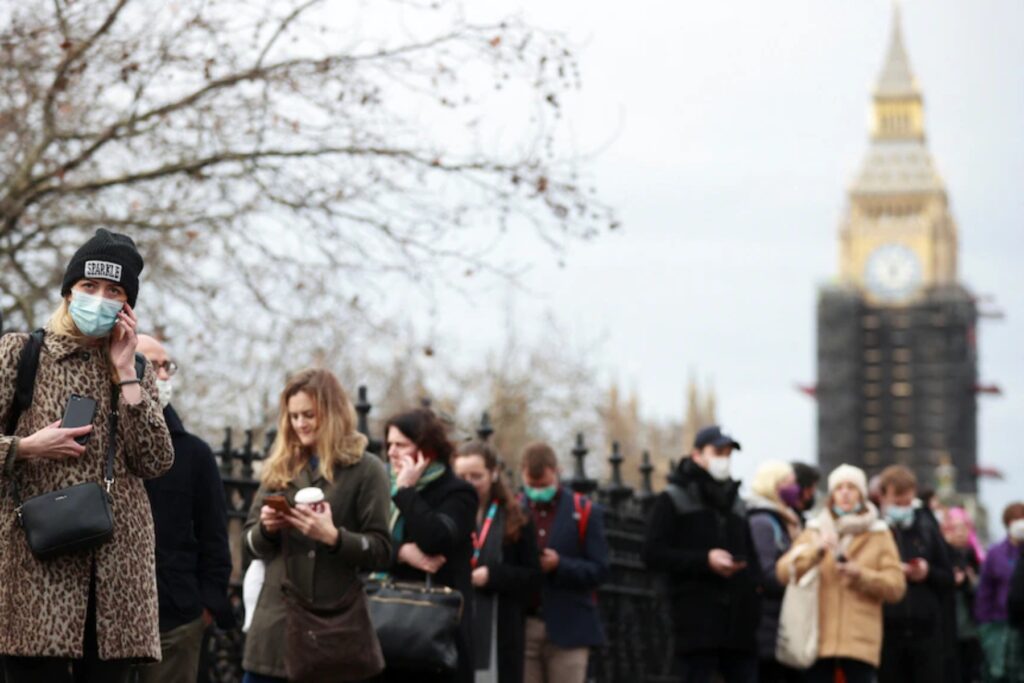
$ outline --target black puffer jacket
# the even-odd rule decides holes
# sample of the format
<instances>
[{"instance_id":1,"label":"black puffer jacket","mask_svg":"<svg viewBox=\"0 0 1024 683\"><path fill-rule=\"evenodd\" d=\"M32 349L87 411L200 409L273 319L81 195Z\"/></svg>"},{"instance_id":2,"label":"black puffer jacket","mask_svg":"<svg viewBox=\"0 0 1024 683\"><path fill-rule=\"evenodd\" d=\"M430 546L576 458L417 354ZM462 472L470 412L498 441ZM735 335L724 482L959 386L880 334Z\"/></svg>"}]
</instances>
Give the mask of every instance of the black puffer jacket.
<instances>
[{"instance_id":1,"label":"black puffer jacket","mask_svg":"<svg viewBox=\"0 0 1024 683\"><path fill-rule=\"evenodd\" d=\"M753 654L756 650L756 632L760 616L757 586L761 573L742 502L738 497L739 481L718 482L689 458L685 458L669 477L670 486L676 486L676 502L669 491L660 494L653 504L643 556L649 568L667 573L676 652L684 654L708 650L730 650ZM716 548L726 549L735 557L745 559L749 567L726 579L712 572L708 564L708 552Z\"/></svg>"}]
</instances>

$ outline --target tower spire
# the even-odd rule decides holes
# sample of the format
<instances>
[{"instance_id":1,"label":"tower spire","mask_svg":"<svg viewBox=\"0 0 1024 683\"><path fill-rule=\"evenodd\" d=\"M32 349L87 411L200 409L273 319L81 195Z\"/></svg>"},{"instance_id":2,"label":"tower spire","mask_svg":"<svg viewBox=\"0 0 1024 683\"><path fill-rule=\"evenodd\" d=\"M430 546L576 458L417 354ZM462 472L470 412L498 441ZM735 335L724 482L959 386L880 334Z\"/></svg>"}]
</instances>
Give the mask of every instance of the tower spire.
<instances>
[{"instance_id":1,"label":"tower spire","mask_svg":"<svg viewBox=\"0 0 1024 683\"><path fill-rule=\"evenodd\" d=\"M900 6L898 0L894 0L893 5L892 31L888 53L880 73L875 91L876 97L885 98L900 98L915 97L920 94L916 81L912 73L903 40L902 31Z\"/></svg>"}]
</instances>

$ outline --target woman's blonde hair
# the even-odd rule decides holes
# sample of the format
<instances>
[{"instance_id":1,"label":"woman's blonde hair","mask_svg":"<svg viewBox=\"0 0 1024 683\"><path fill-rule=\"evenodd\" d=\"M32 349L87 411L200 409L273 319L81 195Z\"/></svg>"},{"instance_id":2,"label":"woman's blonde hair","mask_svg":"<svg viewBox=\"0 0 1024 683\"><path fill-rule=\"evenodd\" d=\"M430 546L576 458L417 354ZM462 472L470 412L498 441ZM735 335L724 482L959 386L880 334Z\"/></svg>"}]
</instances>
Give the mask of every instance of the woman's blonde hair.
<instances>
[{"instance_id":1,"label":"woman's blonde hair","mask_svg":"<svg viewBox=\"0 0 1024 683\"><path fill-rule=\"evenodd\" d=\"M317 417L316 445L313 453L319 457L319 474L333 483L335 467L350 465L360 461L368 440L356 430L356 412L347 394L336 377L330 371L321 369L307 369L297 373L290 378L280 396L278 431L269 456L261 472L261 481L269 489L283 489L295 478L305 461L302 444L292 426L288 410L288 401L299 392L306 393L314 403Z\"/></svg>"},{"instance_id":2,"label":"woman's blonde hair","mask_svg":"<svg viewBox=\"0 0 1024 683\"><path fill-rule=\"evenodd\" d=\"M751 484L751 490L762 497L777 502L782 502L778 493L779 484L788 477L794 475L793 467L787 462L776 460L765 461L758 469Z\"/></svg>"},{"instance_id":3,"label":"woman's blonde hair","mask_svg":"<svg viewBox=\"0 0 1024 683\"><path fill-rule=\"evenodd\" d=\"M80 337L84 336L74 322L69 309L69 302L67 298L63 298L61 303L53 313L49 319L48 326L52 332L59 335L75 337Z\"/></svg>"}]
</instances>

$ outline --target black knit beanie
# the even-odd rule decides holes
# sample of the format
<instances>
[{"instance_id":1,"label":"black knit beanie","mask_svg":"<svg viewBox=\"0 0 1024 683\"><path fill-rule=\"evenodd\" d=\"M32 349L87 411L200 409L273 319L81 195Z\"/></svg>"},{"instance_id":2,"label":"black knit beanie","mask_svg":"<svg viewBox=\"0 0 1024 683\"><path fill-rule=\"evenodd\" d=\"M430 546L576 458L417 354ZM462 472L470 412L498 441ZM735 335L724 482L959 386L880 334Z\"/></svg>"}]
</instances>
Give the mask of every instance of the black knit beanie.
<instances>
[{"instance_id":1,"label":"black knit beanie","mask_svg":"<svg viewBox=\"0 0 1024 683\"><path fill-rule=\"evenodd\" d=\"M128 304L134 308L139 291L139 276L145 264L133 240L125 235L111 232L101 227L90 240L77 250L69 263L63 279L61 295L66 297L74 284L83 279L103 279L117 283L125 289L128 299Z\"/></svg>"}]
</instances>

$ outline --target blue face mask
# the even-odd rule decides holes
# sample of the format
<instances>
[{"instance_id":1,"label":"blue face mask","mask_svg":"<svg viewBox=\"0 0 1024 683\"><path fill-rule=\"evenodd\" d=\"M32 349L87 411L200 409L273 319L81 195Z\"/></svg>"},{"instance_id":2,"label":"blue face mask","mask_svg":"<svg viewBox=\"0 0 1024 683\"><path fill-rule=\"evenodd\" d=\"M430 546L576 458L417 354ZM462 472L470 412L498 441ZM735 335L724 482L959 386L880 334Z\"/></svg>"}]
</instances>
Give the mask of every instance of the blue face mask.
<instances>
[{"instance_id":1,"label":"blue face mask","mask_svg":"<svg viewBox=\"0 0 1024 683\"><path fill-rule=\"evenodd\" d=\"M79 291L73 291L69 309L70 314L76 326L81 333L90 337L103 337L108 335L116 324L118 314L123 308L123 302L92 295Z\"/></svg>"},{"instance_id":2,"label":"blue face mask","mask_svg":"<svg viewBox=\"0 0 1024 683\"><path fill-rule=\"evenodd\" d=\"M836 517L842 517L848 514L856 514L860 513L863 509L863 504L859 502L852 510L848 511L843 510L839 506L835 505L832 506L832 511Z\"/></svg>"},{"instance_id":3,"label":"blue face mask","mask_svg":"<svg viewBox=\"0 0 1024 683\"><path fill-rule=\"evenodd\" d=\"M885 512L885 516L892 525L903 528L907 528L911 526L914 520L914 508L911 506L888 506Z\"/></svg>"},{"instance_id":4,"label":"blue face mask","mask_svg":"<svg viewBox=\"0 0 1024 683\"><path fill-rule=\"evenodd\" d=\"M556 495L558 489L557 484L542 488L535 488L524 485L524 493L528 500L535 503L550 503Z\"/></svg>"}]
</instances>

